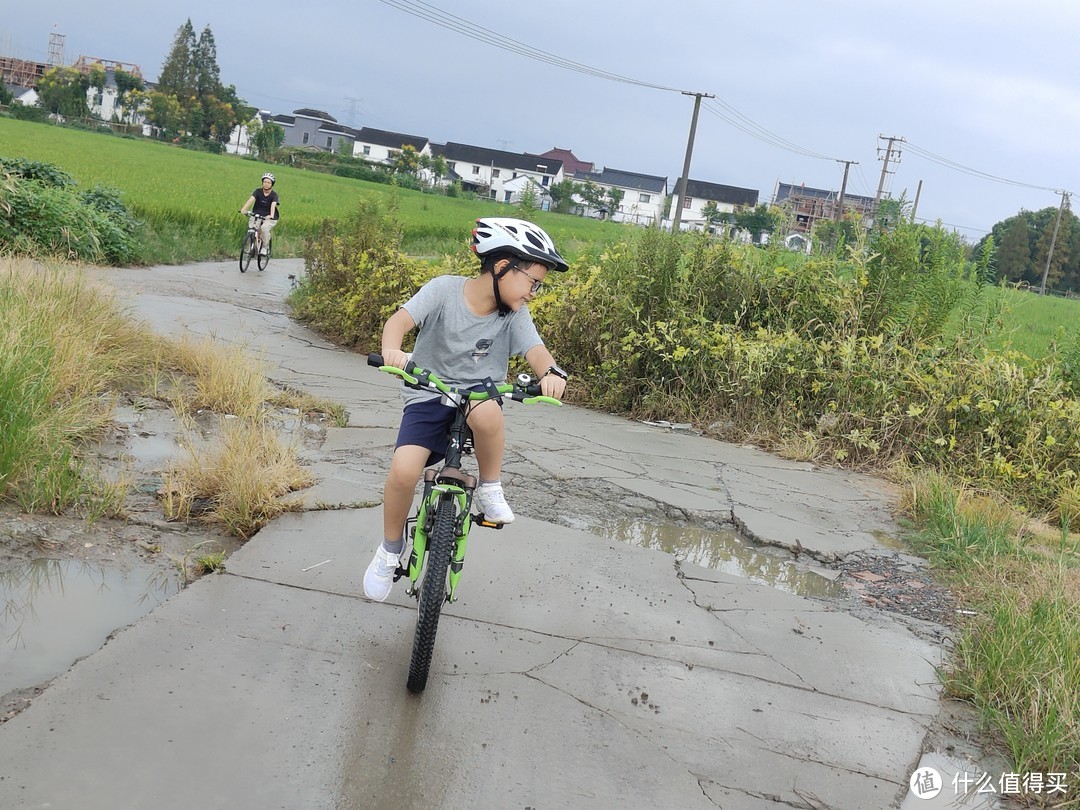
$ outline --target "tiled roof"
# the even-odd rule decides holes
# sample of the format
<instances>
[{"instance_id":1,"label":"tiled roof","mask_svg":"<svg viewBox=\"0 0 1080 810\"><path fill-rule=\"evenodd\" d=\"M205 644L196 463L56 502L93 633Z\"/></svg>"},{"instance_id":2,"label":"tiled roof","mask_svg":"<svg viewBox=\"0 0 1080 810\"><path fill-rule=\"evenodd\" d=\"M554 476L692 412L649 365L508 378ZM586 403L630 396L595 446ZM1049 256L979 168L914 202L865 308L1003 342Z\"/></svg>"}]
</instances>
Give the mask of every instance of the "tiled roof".
<instances>
[{"instance_id":1,"label":"tiled roof","mask_svg":"<svg viewBox=\"0 0 1080 810\"><path fill-rule=\"evenodd\" d=\"M545 173L555 176L562 168L562 161L524 153L514 153L457 143L449 142L442 147L442 155L449 161L523 171Z\"/></svg>"},{"instance_id":2,"label":"tiled roof","mask_svg":"<svg viewBox=\"0 0 1080 810\"><path fill-rule=\"evenodd\" d=\"M574 175L575 180L587 180L604 185L635 189L659 194L666 193L667 183L667 177L653 176L605 167L601 172L579 172Z\"/></svg>"},{"instance_id":3,"label":"tiled roof","mask_svg":"<svg viewBox=\"0 0 1080 810\"><path fill-rule=\"evenodd\" d=\"M355 133L355 137L358 142L398 149L405 145L413 146L418 152L423 150L428 143L428 138L381 130L368 127L364 127Z\"/></svg>"},{"instance_id":4,"label":"tiled roof","mask_svg":"<svg viewBox=\"0 0 1080 810\"><path fill-rule=\"evenodd\" d=\"M721 203L729 203L735 205L742 205L753 206L757 205L759 194L757 190L742 188L696 180L688 179L686 185L685 196Z\"/></svg>"}]
</instances>

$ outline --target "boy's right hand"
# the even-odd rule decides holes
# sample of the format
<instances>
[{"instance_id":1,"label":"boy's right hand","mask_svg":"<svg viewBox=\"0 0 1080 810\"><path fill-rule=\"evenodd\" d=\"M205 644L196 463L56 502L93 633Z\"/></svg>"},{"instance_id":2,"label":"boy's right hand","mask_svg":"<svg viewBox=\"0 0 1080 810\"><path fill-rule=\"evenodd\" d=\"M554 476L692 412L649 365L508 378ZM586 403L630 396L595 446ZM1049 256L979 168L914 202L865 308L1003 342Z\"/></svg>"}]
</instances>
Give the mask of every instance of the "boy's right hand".
<instances>
[{"instance_id":1,"label":"boy's right hand","mask_svg":"<svg viewBox=\"0 0 1080 810\"><path fill-rule=\"evenodd\" d=\"M405 368L410 358L408 354L400 350L383 350L382 354L383 360L385 365L403 369Z\"/></svg>"}]
</instances>

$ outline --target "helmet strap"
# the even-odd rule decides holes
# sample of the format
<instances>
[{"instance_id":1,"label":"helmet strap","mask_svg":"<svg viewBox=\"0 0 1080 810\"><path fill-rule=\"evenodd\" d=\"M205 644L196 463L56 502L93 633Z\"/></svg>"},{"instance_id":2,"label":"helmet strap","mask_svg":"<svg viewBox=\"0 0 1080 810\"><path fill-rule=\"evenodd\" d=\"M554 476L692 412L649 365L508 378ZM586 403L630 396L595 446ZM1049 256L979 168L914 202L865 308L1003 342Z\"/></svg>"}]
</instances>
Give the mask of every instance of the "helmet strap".
<instances>
[{"instance_id":1,"label":"helmet strap","mask_svg":"<svg viewBox=\"0 0 1080 810\"><path fill-rule=\"evenodd\" d=\"M505 267L496 274L494 263L491 267L491 271L494 297L496 304L499 317L505 317L512 311L510 307L502 301L499 286L499 280L511 270L516 268L517 264L512 261L508 261Z\"/></svg>"}]
</instances>

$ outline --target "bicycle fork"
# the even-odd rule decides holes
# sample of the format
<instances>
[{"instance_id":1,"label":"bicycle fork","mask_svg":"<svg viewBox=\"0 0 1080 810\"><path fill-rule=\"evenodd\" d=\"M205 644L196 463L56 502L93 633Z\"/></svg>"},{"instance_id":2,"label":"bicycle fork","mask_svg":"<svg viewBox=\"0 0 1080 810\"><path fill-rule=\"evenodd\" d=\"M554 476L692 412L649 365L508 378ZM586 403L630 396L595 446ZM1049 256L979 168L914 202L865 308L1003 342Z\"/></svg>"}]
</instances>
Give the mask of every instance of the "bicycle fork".
<instances>
[{"instance_id":1,"label":"bicycle fork","mask_svg":"<svg viewBox=\"0 0 1080 810\"><path fill-rule=\"evenodd\" d=\"M457 510L454 524L455 538L449 568L447 602L454 602L466 555L468 535L471 528L471 517L470 513L471 493L457 483L437 482L438 474L433 470L425 471L423 496L416 516L407 522L406 535L411 533L412 545L407 568L402 572L408 575L410 582L405 594L419 598L417 583L423 571L430 533L433 527L436 510L450 508Z\"/></svg>"}]
</instances>

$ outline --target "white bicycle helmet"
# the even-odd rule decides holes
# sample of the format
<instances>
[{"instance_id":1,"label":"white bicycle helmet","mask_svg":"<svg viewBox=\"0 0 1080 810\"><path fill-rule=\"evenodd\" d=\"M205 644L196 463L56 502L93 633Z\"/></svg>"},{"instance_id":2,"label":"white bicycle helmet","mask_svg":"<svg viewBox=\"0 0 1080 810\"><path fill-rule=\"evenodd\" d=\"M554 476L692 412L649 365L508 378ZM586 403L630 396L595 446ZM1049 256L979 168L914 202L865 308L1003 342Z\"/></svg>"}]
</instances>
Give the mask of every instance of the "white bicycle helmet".
<instances>
[{"instance_id":1,"label":"white bicycle helmet","mask_svg":"<svg viewBox=\"0 0 1080 810\"><path fill-rule=\"evenodd\" d=\"M262 176L261 180L269 179L273 186L276 182L275 176L271 173L267 172Z\"/></svg>"},{"instance_id":2,"label":"white bicycle helmet","mask_svg":"<svg viewBox=\"0 0 1080 810\"><path fill-rule=\"evenodd\" d=\"M552 240L545 231L535 224L520 219L491 217L477 219L473 233L472 250L481 258L493 253L505 252L527 261L534 261L547 265L550 269L563 272L568 270L568 264L558 252Z\"/></svg>"}]
</instances>

